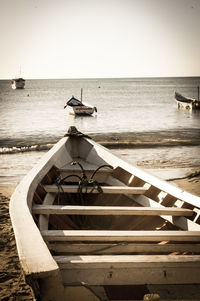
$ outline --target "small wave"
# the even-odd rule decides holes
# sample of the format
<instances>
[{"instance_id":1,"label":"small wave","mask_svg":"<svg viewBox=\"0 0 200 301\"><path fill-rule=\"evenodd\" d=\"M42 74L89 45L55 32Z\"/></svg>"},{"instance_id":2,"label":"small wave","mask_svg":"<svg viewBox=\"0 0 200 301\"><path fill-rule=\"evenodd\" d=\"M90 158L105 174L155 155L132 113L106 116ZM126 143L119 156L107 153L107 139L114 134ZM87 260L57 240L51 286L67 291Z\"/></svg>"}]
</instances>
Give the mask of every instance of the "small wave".
<instances>
[{"instance_id":1,"label":"small wave","mask_svg":"<svg viewBox=\"0 0 200 301\"><path fill-rule=\"evenodd\" d=\"M55 144L45 144L41 145L39 144L37 145L25 146L21 146L15 147L17 146L9 147L4 147L0 148L0 154L10 154L19 153L35 151L43 151L48 150Z\"/></svg>"},{"instance_id":2,"label":"small wave","mask_svg":"<svg viewBox=\"0 0 200 301\"><path fill-rule=\"evenodd\" d=\"M156 147L189 146L200 146L200 129L189 129L181 130L155 131L145 132L141 132L103 133L89 133L89 135L93 140L102 145L108 148L149 148ZM18 139L1 141L0 154L9 154L25 152L36 151L43 151L48 150L58 141L60 137L58 137L53 140L41 140L41 144L39 140L28 140L25 142Z\"/></svg>"}]
</instances>

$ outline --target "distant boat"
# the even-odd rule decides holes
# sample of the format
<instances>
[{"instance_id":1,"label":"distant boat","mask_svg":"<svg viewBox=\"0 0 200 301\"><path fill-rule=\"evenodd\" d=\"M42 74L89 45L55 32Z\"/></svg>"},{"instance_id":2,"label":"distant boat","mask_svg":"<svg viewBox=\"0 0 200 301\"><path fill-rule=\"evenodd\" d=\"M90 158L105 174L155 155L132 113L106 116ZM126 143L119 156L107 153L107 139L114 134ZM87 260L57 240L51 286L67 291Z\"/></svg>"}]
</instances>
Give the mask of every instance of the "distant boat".
<instances>
[{"instance_id":1,"label":"distant boat","mask_svg":"<svg viewBox=\"0 0 200 301\"><path fill-rule=\"evenodd\" d=\"M200 110L199 92L199 88L198 91L198 100L196 99L186 97L177 92L175 92L175 99L176 99L178 104L178 108L182 108L190 110Z\"/></svg>"},{"instance_id":2,"label":"distant boat","mask_svg":"<svg viewBox=\"0 0 200 301\"><path fill-rule=\"evenodd\" d=\"M66 104L64 107L64 110L67 107L69 111L69 113L76 115L91 115L95 112L97 112L97 108L88 104L84 102L83 104L82 99L82 88L81 91L81 100L78 99L73 96L71 98Z\"/></svg>"},{"instance_id":3,"label":"distant boat","mask_svg":"<svg viewBox=\"0 0 200 301\"><path fill-rule=\"evenodd\" d=\"M12 79L11 84L12 89L24 89L25 85L25 79L24 79L20 77L18 78L16 78Z\"/></svg>"}]
</instances>

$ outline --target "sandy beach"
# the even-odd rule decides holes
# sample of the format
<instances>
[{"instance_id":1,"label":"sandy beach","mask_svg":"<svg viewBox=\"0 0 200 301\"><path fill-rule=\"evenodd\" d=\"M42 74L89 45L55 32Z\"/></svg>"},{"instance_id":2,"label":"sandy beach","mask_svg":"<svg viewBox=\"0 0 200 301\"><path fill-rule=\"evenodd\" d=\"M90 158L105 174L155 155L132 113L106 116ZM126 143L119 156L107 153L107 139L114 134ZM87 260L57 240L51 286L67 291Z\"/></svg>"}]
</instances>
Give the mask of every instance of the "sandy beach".
<instances>
[{"instance_id":1,"label":"sandy beach","mask_svg":"<svg viewBox=\"0 0 200 301\"><path fill-rule=\"evenodd\" d=\"M32 292L29 286L25 283L24 279L19 262L16 247L14 235L9 214L9 200L12 193L15 187L2 186L0 189L0 243L0 260L1 264L0 277L0 300L5 301L12 301L31 300L35 300L33 296Z\"/></svg>"},{"instance_id":2,"label":"sandy beach","mask_svg":"<svg viewBox=\"0 0 200 301\"><path fill-rule=\"evenodd\" d=\"M35 300L33 296L32 292L30 288L25 282L21 271L17 253L14 235L9 215L9 201L12 194L15 188L14 186L0 186L0 218L1 222L0 229L0 260L1 264L0 283L0 300L4 301L25 300ZM198 168L186 177L182 179L174 179L173 182L181 188L185 190L198 196L200 196L200 171Z\"/></svg>"}]
</instances>

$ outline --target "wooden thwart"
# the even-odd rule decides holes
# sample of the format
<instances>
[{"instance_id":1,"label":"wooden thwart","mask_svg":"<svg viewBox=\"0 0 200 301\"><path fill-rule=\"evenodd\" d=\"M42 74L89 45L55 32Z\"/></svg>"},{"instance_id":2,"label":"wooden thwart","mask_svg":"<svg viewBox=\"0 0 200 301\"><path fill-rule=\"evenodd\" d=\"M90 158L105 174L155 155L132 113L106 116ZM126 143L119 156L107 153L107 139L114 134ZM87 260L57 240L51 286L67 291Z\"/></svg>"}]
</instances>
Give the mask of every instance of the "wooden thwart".
<instances>
[{"instance_id":1,"label":"wooden thwart","mask_svg":"<svg viewBox=\"0 0 200 301\"><path fill-rule=\"evenodd\" d=\"M145 187L137 187L117 186L101 186L101 188L104 193L111 194L117 194L121 193L126 194L143 194L149 189ZM44 188L46 191L47 192L57 192L59 191L71 193L77 193L78 189L78 185L64 185L60 186L60 190L57 185L45 185ZM87 188L87 192L90 193L99 193L98 189L91 187L93 186L88 186ZM85 188L83 188L83 193L85 192Z\"/></svg>"},{"instance_id":2,"label":"wooden thwart","mask_svg":"<svg viewBox=\"0 0 200 301\"><path fill-rule=\"evenodd\" d=\"M140 253L160 253L185 252L200 253L200 244L184 243L171 244L167 243L163 244L151 243L122 243L124 242L118 243L72 243L74 242L66 243L64 242L60 243L49 242L49 248L54 251L57 252L76 254L117 254Z\"/></svg>"},{"instance_id":3,"label":"wooden thwart","mask_svg":"<svg viewBox=\"0 0 200 301\"><path fill-rule=\"evenodd\" d=\"M133 207L111 206L78 206L65 205L67 206L61 205L34 205L32 211L35 214L58 214L81 215L152 215L156 216L157 215L186 216L190 216L193 214L193 210L178 208L168 208L170 207L162 208L140 207Z\"/></svg>"},{"instance_id":4,"label":"wooden thwart","mask_svg":"<svg viewBox=\"0 0 200 301\"><path fill-rule=\"evenodd\" d=\"M151 267L174 267L175 264L180 267L185 267L186 264L189 263L194 266L198 265L200 269L200 255L170 255L172 256L164 255L108 255L104 255L100 256L96 255L80 255L78 256L54 256L54 258L58 264L63 265L63 267L68 268L72 267L76 269L80 266L84 269L88 267L84 265L90 264L90 267L101 267L112 264L112 268L120 266L133 267L142 267L146 268ZM200 282L200 279L197 281Z\"/></svg>"},{"instance_id":5,"label":"wooden thwart","mask_svg":"<svg viewBox=\"0 0 200 301\"><path fill-rule=\"evenodd\" d=\"M45 230L40 232L46 241L52 241L125 241L123 242L130 241L134 242L139 241L171 241L193 241L200 242L200 231L141 231L132 231L100 230Z\"/></svg>"},{"instance_id":6,"label":"wooden thwart","mask_svg":"<svg viewBox=\"0 0 200 301\"><path fill-rule=\"evenodd\" d=\"M61 173L66 173L72 175L77 175L81 176L82 174L82 170L81 170L77 168L72 169L68 168L60 168L59 171ZM107 168L101 168L103 169L98 170L97 175L101 173L106 174L111 174L113 171L113 169ZM84 170L85 174L90 174L92 175L94 173L95 169L93 168L89 168L89 166L87 166L87 170L85 167Z\"/></svg>"},{"instance_id":7,"label":"wooden thwart","mask_svg":"<svg viewBox=\"0 0 200 301\"><path fill-rule=\"evenodd\" d=\"M129 255L79 255L75 256L54 256L61 272L64 285L84 282L90 285L115 285L160 284L179 284L200 283L200 255L194 255Z\"/></svg>"}]
</instances>

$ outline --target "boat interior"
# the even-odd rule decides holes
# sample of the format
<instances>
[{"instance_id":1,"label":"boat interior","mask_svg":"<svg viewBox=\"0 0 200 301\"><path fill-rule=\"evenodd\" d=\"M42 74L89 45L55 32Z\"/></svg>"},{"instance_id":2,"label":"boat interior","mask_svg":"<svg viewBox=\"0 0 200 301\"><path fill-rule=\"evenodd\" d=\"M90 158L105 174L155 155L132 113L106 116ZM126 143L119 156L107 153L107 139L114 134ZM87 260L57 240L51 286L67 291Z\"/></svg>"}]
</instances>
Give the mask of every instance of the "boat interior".
<instances>
[{"instance_id":1,"label":"boat interior","mask_svg":"<svg viewBox=\"0 0 200 301\"><path fill-rule=\"evenodd\" d=\"M63 285L68 288L69 295L81 288L93 293L93 300L156 300L156 296L164 300L191 300L200 298L200 263L199 259L200 251L200 207L199 198L184 192L172 185L129 165L89 139L80 137L69 137L57 153L51 158L49 166L37 182L32 198L29 202L33 218L38 228L61 272ZM91 300L87 296L85 300ZM151 297L155 299L147 299Z\"/></svg>"}]
</instances>

